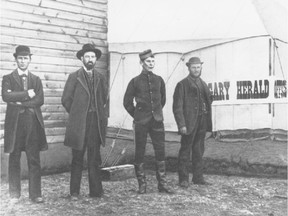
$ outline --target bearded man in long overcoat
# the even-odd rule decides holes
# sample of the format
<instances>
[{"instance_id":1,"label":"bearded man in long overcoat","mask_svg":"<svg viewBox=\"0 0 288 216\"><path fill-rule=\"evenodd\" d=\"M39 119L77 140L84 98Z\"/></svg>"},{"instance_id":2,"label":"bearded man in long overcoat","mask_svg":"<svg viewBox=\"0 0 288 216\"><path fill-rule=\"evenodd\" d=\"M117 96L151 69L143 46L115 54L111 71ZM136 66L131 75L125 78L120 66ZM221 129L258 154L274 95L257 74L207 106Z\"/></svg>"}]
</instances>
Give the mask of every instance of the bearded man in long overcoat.
<instances>
[{"instance_id":1,"label":"bearded man in long overcoat","mask_svg":"<svg viewBox=\"0 0 288 216\"><path fill-rule=\"evenodd\" d=\"M71 170L70 191L71 199L75 200L79 199L84 154L87 148L87 160L89 184L89 193L90 197L100 197L103 195L103 191L100 173L101 156L100 155L100 147L105 145L105 141L107 122L106 101L107 103L107 85L104 75L96 71L95 66L97 61L101 56L101 51L93 46L92 44L85 44L76 54L77 58L82 61L83 65L80 69L75 72L70 74L64 88L64 91L62 97L62 104L69 114L64 143L64 145L72 148L72 159Z\"/></svg>"}]
</instances>

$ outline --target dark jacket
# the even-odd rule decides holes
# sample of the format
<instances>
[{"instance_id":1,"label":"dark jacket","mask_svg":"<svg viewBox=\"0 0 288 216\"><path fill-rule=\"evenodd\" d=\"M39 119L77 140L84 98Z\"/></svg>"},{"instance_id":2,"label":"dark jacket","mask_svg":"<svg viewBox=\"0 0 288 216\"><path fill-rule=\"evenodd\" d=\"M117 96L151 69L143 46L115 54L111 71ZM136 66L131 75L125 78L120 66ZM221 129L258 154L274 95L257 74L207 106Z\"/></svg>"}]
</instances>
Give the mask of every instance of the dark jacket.
<instances>
[{"instance_id":1,"label":"dark jacket","mask_svg":"<svg viewBox=\"0 0 288 216\"><path fill-rule=\"evenodd\" d=\"M83 67L77 71L70 74L66 83L64 89L62 97L62 104L66 110L69 114L68 123L66 129L64 144L65 145L74 149L78 150L82 150L84 145L85 134L86 126L86 119L90 103L91 98L86 78L85 77ZM96 105L96 109L98 120L98 129L100 134L102 147L105 143L107 121L107 114L106 110L107 94L107 85L105 79L105 77L94 69L93 71L94 77L94 92Z\"/></svg>"},{"instance_id":2,"label":"dark jacket","mask_svg":"<svg viewBox=\"0 0 288 216\"><path fill-rule=\"evenodd\" d=\"M189 75L178 83L175 90L173 97L173 112L179 131L181 127L186 126L187 130L187 134L191 133L195 127L197 118L198 117L199 109L200 94L195 82L193 82ZM205 94L204 97L205 104L207 105L207 131L212 131L211 105L210 94L207 84L200 78L199 78L202 85L203 85Z\"/></svg>"},{"instance_id":3,"label":"dark jacket","mask_svg":"<svg viewBox=\"0 0 288 216\"><path fill-rule=\"evenodd\" d=\"M163 80L160 76L156 75L152 72L142 71L142 73L131 80L128 85L124 97L123 104L128 113L134 118L134 122L137 123L144 124L148 122L153 116L156 121L163 121L163 113L162 109L166 102L166 95L165 84ZM134 98L136 102L136 107L134 104Z\"/></svg>"},{"instance_id":4,"label":"dark jacket","mask_svg":"<svg viewBox=\"0 0 288 216\"><path fill-rule=\"evenodd\" d=\"M49 149L48 147L45 134L43 118L40 107L44 104L44 99L42 83L39 77L29 72L28 73L28 89L34 89L36 96L31 99L28 94L28 91L23 88L22 82L20 78L16 69L11 73L3 77L2 84L2 99L7 103L7 107L5 119L4 134L4 152L9 153L13 152L15 144L16 134L18 122L19 112L24 109L28 108L33 109L41 126L39 130L40 134L39 135L40 140L39 144L39 148L41 151ZM16 102L21 102L21 105L16 104Z\"/></svg>"}]
</instances>

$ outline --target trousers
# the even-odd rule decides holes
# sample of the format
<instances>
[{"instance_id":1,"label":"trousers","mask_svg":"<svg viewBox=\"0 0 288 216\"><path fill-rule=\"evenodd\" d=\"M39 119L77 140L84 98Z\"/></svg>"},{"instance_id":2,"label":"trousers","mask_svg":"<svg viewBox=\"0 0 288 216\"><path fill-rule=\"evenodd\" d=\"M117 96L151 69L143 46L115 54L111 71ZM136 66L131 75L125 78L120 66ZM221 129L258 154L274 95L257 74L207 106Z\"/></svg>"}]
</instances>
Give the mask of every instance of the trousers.
<instances>
[{"instance_id":1,"label":"trousers","mask_svg":"<svg viewBox=\"0 0 288 216\"><path fill-rule=\"evenodd\" d=\"M11 197L19 198L21 195L21 165L20 167L21 152L24 151L26 152L28 166L29 184L29 198L34 199L41 196L41 174L40 155L38 129L41 127L36 115L28 110L27 110L19 115L17 127L16 136L15 146L13 152L9 156L9 166L8 170L9 184L9 192Z\"/></svg>"},{"instance_id":2,"label":"trousers","mask_svg":"<svg viewBox=\"0 0 288 216\"><path fill-rule=\"evenodd\" d=\"M164 125L162 121L156 121L153 117L148 123L142 124L135 123L135 164L139 164L143 163L144 159L145 152L147 140L147 135L149 134L151 138L155 154L155 157L157 161L164 161L165 159L165 136Z\"/></svg>"},{"instance_id":3,"label":"trousers","mask_svg":"<svg viewBox=\"0 0 288 216\"><path fill-rule=\"evenodd\" d=\"M92 197L98 197L103 194L103 190L101 178L101 173L100 169L101 161L100 149L101 145L101 141L99 132L98 127L98 121L96 112L88 112L87 116L86 125L85 137L84 146L82 150L78 150L72 149L72 161L71 168L70 191L70 195L80 195L80 187L83 167L84 155L87 148L87 165L88 169L89 191L89 195Z\"/></svg>"},{"instance_id":4,"label":"trousers","mask_svg":"<svg viewBox=\"0 0 288 216\"><path fill-rule=\"evenodd\" d=\"M178 168L179 182L185 181L189 181L189 170L188 170L191 154L192 150L192 169L193 177L192 181L195 182L203 180L203 156L205 148L204 146L205 136L207 128L207 119L206 121L207 115L203 114L198 116L195 128L190 134L181 136L181 145L178 156Z\"/></svg>"}]
</instances>

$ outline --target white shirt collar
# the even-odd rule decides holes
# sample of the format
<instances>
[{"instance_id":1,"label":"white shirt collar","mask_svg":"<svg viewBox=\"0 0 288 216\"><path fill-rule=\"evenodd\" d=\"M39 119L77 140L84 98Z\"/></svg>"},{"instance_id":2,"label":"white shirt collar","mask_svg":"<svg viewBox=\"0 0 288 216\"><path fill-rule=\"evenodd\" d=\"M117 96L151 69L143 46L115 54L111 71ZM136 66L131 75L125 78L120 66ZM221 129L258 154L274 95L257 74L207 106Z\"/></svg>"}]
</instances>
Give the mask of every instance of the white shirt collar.
<instances>
[{"instance_id":1,"label":"white shirt collar","mask_svg":"<svg viewBox=\"0 0 288 216\"><path fill-rule=\"evenodd\" d=\"M22 69L17 68L17 69L19 76L24 75L24 74L28 76L28 69L27 69L24 71L20 70Z\"/></svg>"}]
</instances>

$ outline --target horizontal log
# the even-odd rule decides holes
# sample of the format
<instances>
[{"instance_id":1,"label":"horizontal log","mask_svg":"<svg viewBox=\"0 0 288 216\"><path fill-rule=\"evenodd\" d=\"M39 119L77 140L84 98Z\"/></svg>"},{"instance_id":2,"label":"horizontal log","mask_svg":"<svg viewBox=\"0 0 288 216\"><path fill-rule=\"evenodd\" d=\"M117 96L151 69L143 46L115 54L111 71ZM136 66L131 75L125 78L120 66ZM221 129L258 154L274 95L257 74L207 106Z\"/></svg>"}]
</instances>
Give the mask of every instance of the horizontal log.
<instances>
[{"instance_id":1,"label":"horizontal log","mask_svg":"<svg viewBox=\"0 0 288 216\"><path fill-rule=\"evenodd\" d=\"M63 108L62 104L51 104L53 105L44 104L41 108L42 112L52 112L50 113L55 112L66 112L64 106Z\"/></svg>"},{"instance_id":2,"label":"horizontal log","mask_svg":"<svg viewBox=\"0 0 288 216\"><path fill-rule=\"evenodd\" d=\"M42 81L43 87L43 88L54 89L64 89L65 83L64 81L44 81L46 80Z\"/></svg>"},{"instance_id":3,"label":"horizontal log","mask_svg":"<svg viewBox=\"0 0 288 216\"><path fill-rule=\"evenodd\" d=\"M22 1L21 3L15 2L11 2L2 5L2 9L7 10L15 11L44 16L48 17L61 19L65 20L69 20L81 22L94 24L101 25L106 25L105 21L107 17L105 13L103 15L103 12L99 12L95 10L92 17L90 14L83 14L75 16L75 13L68 12L59 10L60 9L52 9L40 7L36 7L32 5L28 5L26 4ZM95 15L99 15L96 18Z\"/></svg>"},{"instance_id":4,"label":"horizontal log","mask_svg":"<svg viewBox=\"0 0 288 216\"><path fill-rule=\"evenodd\" d=\"M74 43L81 44L90 43L92 39L95 43L103 43L100 41L107 41L107 38L103 39L84 37L72 35L69 35L63 32L59 34L53 33L49 33L39 30L28 30L19 28L15 28L2 26L1 29L1 33L2 35L13 36L17 35L23 37L23 38L27 38L39 40L39 39L47 41L63 42L68 43Z\"/></svg>"},{"instance_id":5,"label":"horizontal log","mask_svg":"<svg viewBox=\"0 0 288 216\"><path fill-rule=\"evenodd\" d=\"M66 121L67 118L68 120L68 113L64 112L43 112L42 115L43 115L43 119L46 120L57 120ZM5 118L5 115L0 115L0 121L3 122L4 122Z\"/></svg>"},{"instance_id":6,"label":"horizontal log","mask_svg":"<svg viewBox=\"0 0 288 216\"><path fill-rule=\"evenodd\" d=\"M58 128L60 127L56 128L46 128L45 130L46 136L50 136L61 135L63 136L65 133L66 129L67 128L63 127Z\"/></svg>"},{"instance_id":7,"label":"horizontal log","mask_svg":"<svg viewBox=\"0 0 288 216\"><path fill-rule=\"evenodd\" d=\"M58 135L54 136L46 136L47 142L48 144L59 143L63 143L64 141L64 137L65 139L64 135Z\"/></svg>"},{"instance_id":8,"label":"horizontal log","mask_svg":"<svg viewBox=\"0 0 288 216\"><path fill-rule=\"evenodd\" d=\"M32 14L28 14L26 13L9 10L2 10L2 17L11 19L16 20L21 20L26 21L37 20L37 24L38 23L44 24L43 25L42 29L45 29L45 25L50 25L62 27L66 27L83 30L92 29L95 31L103 32L107 32L107 24L103 23L102 25L93 24L89 23L85 23L74 21L65 20L38 15Z\"/></svg>"},{"instance_id":9,"label":"horizontal log","mask_svg":"<svg viewBox=\"0 0 288 216\"><path fill-rule=\"evenodd\" d=\"M63 3L75 5L84 7L93 8L101 8L101 10L107 10L108 8L107 9L108 0L100 0L86 1L88 0L83 1L79 0L80 1L63 0L57 0L57 2L61 2Z\"/></svg>"},{"instance_id":10,"label":"horizontal log","mask_svg":"<svg viewBox=\"0 0 288 216\"><path fill-rule=\"evenodd\" d=\"M135 178L135 176L134 165L130 164L127 164L123 165L109 167L106 167L101 169L101 179L104 181L120 181L125 180L131 178Z\"/></svg>"},{"instance_id":11,"label":"horizontal log","mask_svg":"<svg viewBox=\"0 0 288 216\"><path fill-rule=\"evenodd\" d=\"M60 120L45 120L44 123L45 128L53 128L62 127L66 127L66 121ZM0 122L0 130L4 130L4 120L3 120L1 121Z\"/></svg>"},{"instance_id":12,"label":"horizontal log","mask_svg":"<svg viewBox=\"0 0 288 216\"><path fill-rule=\"evenodd\" d=\"M61 97L45 97L44 99L44 103L47 104L56 104L61 105Z\"/></svg>"},{"instance_id":13,"label":"horizontal log","mask_svg":"<svg viewBox=\"0 0 288 216\"><path fill-rule=\"evenodd\" d=\"M64 141L64 137L66 136L62 135L59 135L55 136L46 136L47 142L49 144L59 143L63 143ZM4 145L4 138L3 138L1 139L0 140L0 145Z\"/></svg>"},{"instance_id":14,"label":"horizontal log","mask_svg":"<svg viewBox=\"0 0 288 216\"><path fill-rule=\"evenodd\" d=\"M62 58L58 57L43 56L34 55L32 58L33 63L40 63L42 62L46 64L52 65L69 66L73 66L77 63L80 66L82 66L82 62L77 59ZM5 61L8 62L10 61L14 63L16 67L16 65L15 60L11 57L11 53L3 53L2 51L1 56L1 61ZM107 68L108 64L108 62L105 62L99 59L96 63L97 66L103 68ZM43 55L45 54L44 52Z\"/></svg>"},{"instance_id":15,"label":"horizontal log","mask_svg":"<svg viewBox=\"0 0 288 216\"><path fill-rule=\"evenodd\" d=\"M44 97L61 97L63 93L63 89L46 89L45 87L44 92Z\"/></svg>"},{"instance_id":16,"label":"horizontal log","mask_svg":"<svg viewBox=\"0 0 288 216\"><path fill-rule=\"evenodd\" d=\"M58 135L64 136L65 134L66 128L64 127L60 127L62 128L45 128L45 132L46 136L60 136Z\"/></svg>"},{"instance_id":17,"label":"horizontal log","mask_svg":"<svg viewBox=\"0 0 288 216\"><path fill-rule=\"evenodd\" d=\"M94 11L102 12L103 14L103 16L105 16L107 9L107 5L103 4L99 4L97 9L85 7L85 5L79 6L69 4L57 1L49 0L41 1L43 0L28 0L30 1L26 1L25 4L30 5L36 6L38 7L51 8L63 11L73 12L77 14L92 14L96 12ZM21 0L6 0L8 4L8 2L18 2L23 3L23 1Z\"/></svg>"},{"instance_id":18,"label":"horizontal log","mask_svg":"<svg viewBox=\"0 0 288 216\"><path fill-rule=\"evenodd\" d=\"M76 56L77 51L81 49L82 45L78 45L78 49L74 50L63 50L55 49L40 47L35 46L35 43L34 45L30 47L32 52L34 56L48 56L53 57L57 56L61 58L66 58L78 60ZM14 60L13 54L15 51L16 45L8 44L1 43L0 46L1 52L10 54L10 55ZM102 54L99 60L99 61L103 61L107 62L108 60L108 48L104 49L102 49Z\"/></svg>"},{"instance_id":19,"label":"horizontal log","mask_svg":"<svg viewBox=\"0 0 288 216\"><path fill-rule=\"evenodd\" d=\"M43 119L46 120L64 120L68 119L68 113L64 112L63 113L61 112L56 112L58 113L52 112L43 112L42 115L43 115Z\"/></svg>"},{"instance_id":20,"label":"horizontal log","mask_svg":"<svg viewBox=\"0 0 288 216\"><path fill-rule=\"evenodd\" d=\"M66 128L64 127L60 127L62 128L45 128L45 132L46 136L64 136L65 134ZM4 129L0 130L0 139L3 139L4 137L4 130L2 130Z\"/></svg>"},{"instance_id":21,"label":"horizontal log","mask_svg":"<svg viewBox=\"0 0 288 216\"><path fill-rule=\"evenodd\" d=\"M66 112L63 106L61 105L63 104L47 104L43 103L45 104L41 106L41 111L44 112L50 113L55 112L62 112L62 113ZM6 111L6 107L7 107L6 103L2 102L4 103L0 103L0 114L4 115L4 114ZM44 101L45 99L47 97L44 97Z\"/></svg>"},{"instance_id":22,"label":"horizontal log","mask_svg":"<svg viewBox=\"0 0 288 216\"><path fill-rule=\"evenodd\" d=\"M60 120L45 120L44 123L45 128L49 128L62 127L66 127L66 121Z\"/></svg>"},{"instance_id":23,"label":"horizontal log","mask_svg":"<svg viewBox=\"0 0 288 216\"><path fill-rule=\"evenodd\" d=\"M44 25L40 23L32 23L31 21L19 20L12 19L1 17L1 26L24 29L33 30L40 30L43 32L49 32L51 33L64 34L85 37L91 38L106 39L107 39L107 30L105 29L80 29L70 28L66 26L59 27L59 26L48 25Z\"/></svg>"},{"instance_id":24,"label":"horizontal log","mask_svg":"<svg viewBox=\"0 0 288 216\"><path fill-rule=\"evenodd\" d=\"M24 44L28 46L32 47L36 45L39 47L54 49L63 50L73 50L77 51L81 49L83 44L84 43L79 44L75 42L76 43L66 43L53 41L47 41L39 39L24 38L24 37L15 36L1 35L1 42L5 44ZM102 51L103 50L108 49L108 46L107 41L103 40L90 40L92 41L88 41L88 43L92 43Z\"/></svg>"},{"instance_id":25,"label":"horizontal log","mask_svg":"<svg viewBox=\"0 0 288 216\"><path fill-rule=\"evenodd\" d=\"M76 71L82 67L82 62L80 61L75 60L75 64L70 66L60 65L53 65L45 64L45 62L42 63L34 62L34 56L33 58L30 65L29 66L29 70L37 75L39 73L43 73L48 72L53 73L58 73L69 74ZM15 62L1 61L0 62L0 67L1 71L4 70L13 72L12 71L17 67ZM100 63L102 61L97 62L95 67L97 71L102 72L100 73L105 74L107 70L107 68L106 67L102 68L100 67ZM104 66L103 63L102 66Z\"/></svg>"}]
</instances>

